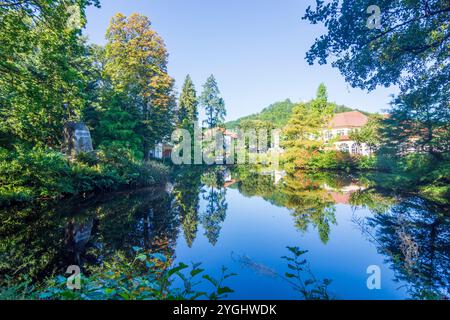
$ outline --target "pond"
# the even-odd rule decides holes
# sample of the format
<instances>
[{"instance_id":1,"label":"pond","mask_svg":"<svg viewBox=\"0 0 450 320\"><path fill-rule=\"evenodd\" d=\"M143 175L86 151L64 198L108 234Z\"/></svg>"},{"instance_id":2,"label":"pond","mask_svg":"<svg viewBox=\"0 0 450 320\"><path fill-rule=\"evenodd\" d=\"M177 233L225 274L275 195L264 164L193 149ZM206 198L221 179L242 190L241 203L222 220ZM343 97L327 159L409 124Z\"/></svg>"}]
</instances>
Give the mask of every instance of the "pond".
<instances>
[{"instance_id":1,"label":"pond","mask_svg":"<svg viewBox=\"0 0 450 320\"><path fill-rule=\"evenodd\" d=\"M219 276L222 265L238 275L226 279L226 284L234 290L228 299L306 299L311 292L337 299L404 299L449 298L450 223L448 207L413 196L394 195L383 192L366 177L347 174L314 174L298 173L294 175L252 167L227 168L223 167L192 167L177 169L170 184L164 187L67 200L52 206L43 204L37 207L8 208L0 212L0 273L2 282L7 275L19 279L28 277L37 281L51 275L64 274L69 265L80 265L83 270L98 265L119 250L131 257L136 246L171 257L172 262L201 262L208 275ZM296 248L307 251L301 255L302 270L298 277L293 277L290 262L284 256L291 257ZM301 290L305 285L310 289L307 293ZM325 282L326 286L314 287Z\"/></svg>"}]
</instances>

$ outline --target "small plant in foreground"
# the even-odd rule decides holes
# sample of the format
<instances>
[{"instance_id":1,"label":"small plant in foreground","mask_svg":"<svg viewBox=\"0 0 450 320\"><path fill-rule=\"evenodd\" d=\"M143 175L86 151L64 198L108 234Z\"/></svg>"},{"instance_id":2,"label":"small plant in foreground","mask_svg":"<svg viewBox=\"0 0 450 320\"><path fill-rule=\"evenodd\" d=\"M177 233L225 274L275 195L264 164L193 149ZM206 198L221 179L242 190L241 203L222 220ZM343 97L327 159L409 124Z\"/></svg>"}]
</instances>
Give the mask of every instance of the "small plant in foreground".
<instances>
[{"instance_id":1,"label":"small plant in foreground","mask_svg":"<svg viewBox=\"0 0 450 320\"><path fill-rule=\"evenodd\" d=\"M214 286L211 293L196 290L195 286L201 283L200 277L204 272L199 263L193 263L188 273L184 272L190 267L182 262L172 267L166 256L160 253L147 253L135 246L136 256L132 262L119 253L111 262L105 264L102 268L93 272L89 277L82 277L81 290L72 290L67 288L67 278L59 276L47 283L46 289L39 294L39 299L60 300L193 300L202 298L207 299L221 299L226 298L228 293L234 292L228 287L223 285L224 280L236 274L227 273L227 268L222 268L222 273L220 279L215 279L208 275L202 277ZM175 287L174 281L177 277L182 280L183 287Z\"/></svg>"},{"instance_id":2,"label":"small plant in foreground","mask_svg":"<svg viewBox=\"0 0 450 320\"><path fill-rule=\"evenodd\" d=\"M284 274L283 278L291 284L296 291L300 292L304 299L309 300L328 300L332 298L328 292L328 286L333 282L329 279L318 280L312 273L307 263L307 259L302 259L302 256L308 252L307 250L301 250L297 247L286 247L293 254L290 256L283 256L282 258L286 260L290 271Z\"/></svg>"}]
</instances>

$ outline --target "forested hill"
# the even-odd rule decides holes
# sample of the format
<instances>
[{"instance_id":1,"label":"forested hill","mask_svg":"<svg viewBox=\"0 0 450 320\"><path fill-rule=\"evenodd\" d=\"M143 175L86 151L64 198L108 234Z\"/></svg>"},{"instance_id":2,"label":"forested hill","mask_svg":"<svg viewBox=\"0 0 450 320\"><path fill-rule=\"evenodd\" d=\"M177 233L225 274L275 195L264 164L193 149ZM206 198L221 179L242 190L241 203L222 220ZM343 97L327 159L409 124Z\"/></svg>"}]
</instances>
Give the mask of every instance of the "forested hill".
<instances>
[{"instance_id":1,"label":"forested hill","mask_svg":"<svg viewBox=\"0 0 450 320\"><path fill-rule=\"evenodd\" d=\"M292 108L296 105L288 99L284 100L286 101L277 102L265 108L259 113L239 118L239 119L232 121L226 123L226 127L230 129L237 128L242 121L251 120L255 120L266 121L272 123L277 127L281 127L285 125L288 121L292 112Z\"/></svg>"},{"instance_id":2,"label":"forested hill","mask_svg":"<svg viewBox=\"0 0 450 320\"><path fill-rule=\"evenodd\" d=\"M296 104L289 99L274 103L269 106L265 108L259 113L253 114L248 116L242 117L236 120L230 121L225 124L228 129L235 129L240 126L242 122L257 120L267 122L273 124L277 128L281 128L285 126L289 120L293 108ZM358 109L354 109L343 105L335 105L335 112L339 113L351 111L358 110L368 115L369 113L363 111Z\"/></svg>"}]
</instances>

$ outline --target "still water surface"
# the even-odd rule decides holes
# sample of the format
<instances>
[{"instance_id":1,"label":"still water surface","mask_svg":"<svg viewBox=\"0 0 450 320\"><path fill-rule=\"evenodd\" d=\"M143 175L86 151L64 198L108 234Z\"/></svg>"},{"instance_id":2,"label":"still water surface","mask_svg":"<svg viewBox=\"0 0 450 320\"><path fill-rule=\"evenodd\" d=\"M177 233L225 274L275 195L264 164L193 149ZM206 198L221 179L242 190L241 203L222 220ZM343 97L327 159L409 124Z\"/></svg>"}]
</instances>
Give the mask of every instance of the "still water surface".
<instances>
[{"instance_id":1,"label":"still water surface","mask_svg":"<svg viewBox=\"0 0 450 320\"><path fill-rule=\"evenodd\" d=\"M229 294L229 299L304 299L304 295L296 290L284 275L289 269L283 256L290 255L287 246L309 251L303 256L307 261L304 278L330 279L331 283L327 289L329 295L338 299L398 299L436 297L448 297L449 289L450 226L448 208L416 197L407 197L383 193L363 178L346 175L316 175L298 174L294 176L251 168L228 169L218 167L179 170L170 184L163 188L69 200L52 207L32 208L11 208L1 213L2 223L0 237L1 274L28 276L36 280L54 274L63 274L68 265L77 264L85 268L98 264L119 250L131 255L133 245L164 253L172 258L174 262L200 262L209 275L218 276L223 265L236 274L225 283L236 292ZM379 266L381 273L381 289L369 290L367 283L369 266ZM207 284L203 283L198 287L207 289Z\"/></svg>"}]
</instances>

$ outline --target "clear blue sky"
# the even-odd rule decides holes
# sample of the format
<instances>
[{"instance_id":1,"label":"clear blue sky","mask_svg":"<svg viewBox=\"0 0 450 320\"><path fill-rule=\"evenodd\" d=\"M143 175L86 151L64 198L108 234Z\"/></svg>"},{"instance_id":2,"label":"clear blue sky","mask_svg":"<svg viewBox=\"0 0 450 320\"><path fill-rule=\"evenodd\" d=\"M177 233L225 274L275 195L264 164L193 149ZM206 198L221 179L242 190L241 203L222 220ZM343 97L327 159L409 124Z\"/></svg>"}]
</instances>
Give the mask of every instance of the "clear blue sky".
<instances>
[{"instance_id":1,"label":"clear blue sky","mask_svg":"<svg viewBox=\"0 0 450 320\"><path fill-rule=\"evenodd\" d=\"M101 0L102 9L92 7L88 9L88 23L86 33L92 43L105 44L104 36L111 17L118 12L128 15L135 12L144 14L150 18L154 28L164 38L169 54L169 74L176 79L176 88L179 93L186 74L191 74L198 92L210 73L215 75L227 108L227 120L232 120L242 116L258 112L271 103L289 98L294 101L308 100L313 97L320 82L324 82L328 88L330 100L353 107L357 107L367 111L378 112L387 108L394 89L380 88L369 94L361 90L350 88L336 69L329 65L321 66L317 65L309 66L304 59L305 54L315 39L325 30L319 25L311 25L301 19L308 4L314 4L313 0Z\"/></svg>"}]
</instances>

